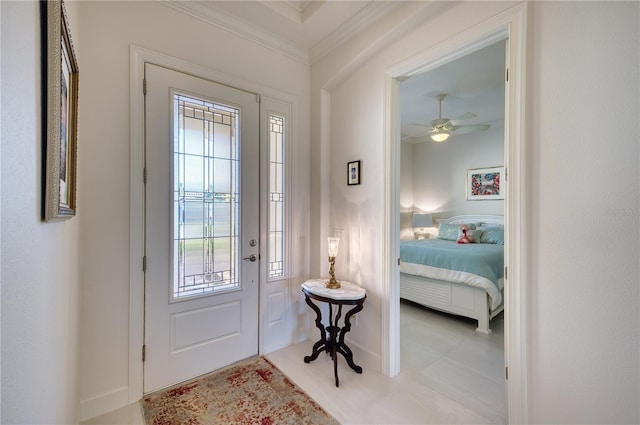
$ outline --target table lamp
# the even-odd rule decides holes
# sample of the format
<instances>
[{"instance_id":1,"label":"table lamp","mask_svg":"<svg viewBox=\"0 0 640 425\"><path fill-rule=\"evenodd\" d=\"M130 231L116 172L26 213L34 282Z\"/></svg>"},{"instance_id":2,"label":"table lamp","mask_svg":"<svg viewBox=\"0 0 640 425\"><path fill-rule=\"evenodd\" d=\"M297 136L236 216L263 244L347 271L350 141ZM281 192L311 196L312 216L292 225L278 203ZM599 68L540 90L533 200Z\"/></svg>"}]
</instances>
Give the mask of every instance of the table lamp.
<instances>
[{"instance_id":1,"label":"table lamp","mask_svg":"<svg viewBox=\"0 0 640 425\"><path fill-rule=\"evenodd\" d=\"M429 237L429 234L425 232L424 228L433 227L433 222L432 215L428 213L414 213L412 220L412 227L421 229L418 231L414 231L414 239L424 239Z\"/></svg>"},{"instance_id":2,"label":"table lamp","mask_svg":"<svg viewBox=\"0 0 640 425\"><path fill-rule=\"evenodd\" d=\"M335 278L334 271L335 259L339 252L339 248L340 238L330 237L328 239L328 250L330 267L329 269L330 279L325 286L330 289L335 289L340 288L340 283Z\"/></svg>"}]
</instances>

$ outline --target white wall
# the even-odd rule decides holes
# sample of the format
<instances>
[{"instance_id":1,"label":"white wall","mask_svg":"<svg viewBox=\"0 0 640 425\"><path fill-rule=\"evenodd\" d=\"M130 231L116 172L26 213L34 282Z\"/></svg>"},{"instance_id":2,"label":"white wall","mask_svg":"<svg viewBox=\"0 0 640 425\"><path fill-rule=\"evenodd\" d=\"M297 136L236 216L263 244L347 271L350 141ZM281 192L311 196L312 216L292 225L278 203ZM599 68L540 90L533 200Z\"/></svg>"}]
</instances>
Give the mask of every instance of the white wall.
<instances>
[{"instance_id":1,"label":"white wall","mask_svg":"<svg viewBox=\"0 0 640 425\"><path fill-rule=\"evenodd\" d=\"M634 423L639 422L639 258L640 215L639 172L639 39L640 4L636 2L533 2L530 11L527 102L531 167L529 200L534 221L529 299L531 420L536 423ZM583 231L590 235L586 238L574 236Z\"/></svg>"},{"instance_id":2,"label":"white wall","mask_svg":"<svg viewBox=\"0 0 640 425\"><path fill-rule=\"evenodd\" d=\"M330 193L331 214L330 219L330 229L343 229L340 253L336 261L336 274L338 278L364 286L367 290L366 308L361 312L350 336L351 345L356 345L362 352L359 357L380 370L380 354L381 340L379 330L381 326L382 311L380 299L379 284L382 273L381 263L376 261L372 248L381 246L383 238L381 222L383 213L378 193L383 184L376 141L383 132L382 120L371 120L371 117L382 116L382 104L378 102L361 103L361 94L367 91L368 78L355 78L342 84L339 89L332 92L331 105L331 127L330 168L331 172ZM360 160L361 185L347 186L347 161ZM338 119L343 116L352 118L348 120ZM361 112L357 114L352 113L357 109ZM360 325L366 322L367 326Z\"/></svg>"},{"instance_id":3,"label":"white wall","mask_svg":"<svg viewBox=\"0 0 640 425\"><path fill-rule=\"evenodd\" d=\"M413 200L415 209L434 213L434 218L444 218L460 214L504 214L504 201L500 200L488 201L468 201L466 197L466 178L468 169L479 168L504 165L504 142L503 129L500 125L485 132L465 134L453 137L443 143L433 143L427 142L414 145L413 154L414 165L413 177L414 181Z\"/></svg>"},{"instance_id":4,"label":"white wall","mask_svg":"<svg viewBox=\"0 0 640 425\"><path fill-rule=\"evenodd\" d=\"M129 168L129 106L130 44L136 45L208 68L233 80L284 92L298 100L298 110L294 111L292 142L296 144L297 158L293 161L296 177L294 184L294 220L292 228L293 252L302 253L293 263L293 275L298 280L306 275L304 253L308 251L308 174L309 153L308 120L309 67L275 53L195 18L175 11L157 2L123 2L99 1L79 3L81 20L80 31L84 47L79 58L81 70L80 107L80 139L83 143L80 170L79 197L82 201L83 215L81 234L82 319L81 336L82 340L80 394L85 415L92 416L101 410L127 399L129 364L129 187L130 183Z\"/></svg>"},{"instance_id":5,"label":"white wall","mask_svg":"<svg viewBox=\"0 0 640 425\"><path fill-rule=\"evenodd\" d=\"M528 132L525 142L528 193L523 195L527 213L535 217L530 240L525 242L530 255L526 289L527 305L528 415L532 423L639 423L639 301L638 297L640 197L638 191L639 89L638 2L531 2L528 24L527 88L525 102ZM312 174L312 187L318 187L311 205L320 205L330 200L330 227L337 225L349 229L348 252L350 264L336 263L337 277L346 277L366 287L369 295L358 326L349 336L370 361L381 352L380 338L381 266L384 260L381 247L383 182L383 114L385 70L510 6L501 2L442 4L428 19L388 47L376 39L389 25L416 22L393 15L369 32L369 45L359 38L343 45L340 49L312 66L312 151L331 153L324 164L329 179L320 170ZM343 177L346 160L363 159L363 185L348 189ZM397 12L420 14L416 4L401 7ZM315 250L319 266L322 258L321 237ZM357 61L373 44L375 52L365 60ZM312 222L322 228L323 218L312 214Z\"/></svg>"},{"instance_id":6,"label":"white wall","mask_svg":"<svg viewBox=\"0 0 640 425\"><path fill-rule=\"evenodd\" d=\"M42 170L43 153L42 146L43 130L46 126L41 113L44 88L41 81L44 70L41 64L40 11L38 2L3 2L1 6L2 30L2 160L1 165L2 197L1 218L2 236L1 243L2 257L1 270L2 292L2 423L51 424L77 423L78 378L79 254L79 228L83 213L81 205L76 217L64 222L47 223L41 222ZM68 10L72 28L77 28L75 4L69 4ZM76 40L76 52L80 49L80 40ZM81 146L79 155L84 154Z\"/></svg>"},{"instance_id":7,"label":"white wall","mask_svg":"<svg viewBox=\"0 0 640 425\"><path fill-rule=\"evenodd\" d=\"M466 197L466 178L468 169L504 165L504 146L503 125L493 126L489 131L459 135L443 143L426 142L413 144L403 143L401 147L400 184L400 239L413 238L413 230L411 221L412 213L417 211L430 212L434 219L446 218L462 214L504 214L504 200L478 201L468 201Z\"/></svg>"},{"instance_id":8,"label":"white wall","mask_svg":"<svg viewBox=\"0 0 640 425\"><path fill-rule=\"evenodd\" d=\"M399 225L400 231L400 240L414 239L412 223L414 208L414 161L413 157L414 153L414 145L409 143L401 143L400 172L400 191L399 195L400 207L400 221Z\"/></svg>"}]
</instances>

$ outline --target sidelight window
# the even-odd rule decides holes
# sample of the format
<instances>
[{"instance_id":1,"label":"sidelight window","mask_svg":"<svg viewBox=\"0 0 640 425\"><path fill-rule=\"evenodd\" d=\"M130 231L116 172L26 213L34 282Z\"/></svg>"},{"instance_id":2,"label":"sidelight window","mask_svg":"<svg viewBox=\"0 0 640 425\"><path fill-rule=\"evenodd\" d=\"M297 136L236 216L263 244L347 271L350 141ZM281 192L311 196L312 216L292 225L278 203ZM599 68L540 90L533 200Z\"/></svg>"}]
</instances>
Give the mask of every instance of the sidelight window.
<instances>
[{"instance_id":1,"label":"sidelight window","mask_svg":"<svg viewBox=\"0 0 640 425\"><path fill-rule=\"evenodd\" d=\"M268 254L268 276L270 280L285 278L285 178L285 117L269 114L269 185L268 232L269 239Z\"/></svg>"}]
</instances>

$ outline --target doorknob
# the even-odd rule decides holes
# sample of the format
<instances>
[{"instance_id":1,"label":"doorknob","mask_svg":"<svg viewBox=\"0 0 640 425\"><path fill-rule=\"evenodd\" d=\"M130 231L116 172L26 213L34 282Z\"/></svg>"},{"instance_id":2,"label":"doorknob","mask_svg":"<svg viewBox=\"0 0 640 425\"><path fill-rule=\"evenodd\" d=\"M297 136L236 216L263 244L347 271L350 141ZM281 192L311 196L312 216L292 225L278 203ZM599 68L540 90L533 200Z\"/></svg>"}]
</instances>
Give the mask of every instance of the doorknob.
<instances>
[{"instance_id":1,"label":"doorknob","mask_svg":"<svg viewBox=\"0 0 640 425\"><path fill-rule=\"evenodd\" d=\"M248 257L243 258L243 260L247 260L253 262L255 262L257 260L257 256L254 254L252 254Z\"/></svg>"}]
</instances>

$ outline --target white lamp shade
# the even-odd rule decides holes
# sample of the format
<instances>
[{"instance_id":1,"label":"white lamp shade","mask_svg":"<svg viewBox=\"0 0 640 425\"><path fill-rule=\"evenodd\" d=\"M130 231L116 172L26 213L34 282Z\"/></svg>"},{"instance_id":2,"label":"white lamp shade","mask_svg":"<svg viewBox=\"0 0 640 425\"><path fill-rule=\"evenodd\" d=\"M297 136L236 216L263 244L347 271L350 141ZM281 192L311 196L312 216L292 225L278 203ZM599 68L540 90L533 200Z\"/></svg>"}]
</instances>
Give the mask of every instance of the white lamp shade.
<instances>
[{"instance_id":1,"label":"white lamp shade","mask_svg":"<svg viewBox=\"0 0 640 425\"><path fill-rule=\"evenodd\" d=\"M336 257L338 254L339 250L340 238L330 237L328 239L328 249L329 257Z\"/></svg>"},{"instance_id":2,"label":"white lamp shade","mask_svg":"<svg viewBox=\"0 0 640 425\"><path fill-rule=\"evenodd\" d=\"M413 213L412 225L414 228L418 228L433 227L433 222L432 215L427 213L415 213L414 215Z\"/></svg>"}]
</instances>

